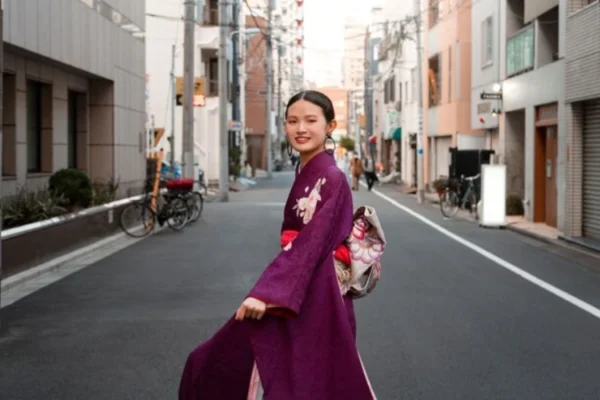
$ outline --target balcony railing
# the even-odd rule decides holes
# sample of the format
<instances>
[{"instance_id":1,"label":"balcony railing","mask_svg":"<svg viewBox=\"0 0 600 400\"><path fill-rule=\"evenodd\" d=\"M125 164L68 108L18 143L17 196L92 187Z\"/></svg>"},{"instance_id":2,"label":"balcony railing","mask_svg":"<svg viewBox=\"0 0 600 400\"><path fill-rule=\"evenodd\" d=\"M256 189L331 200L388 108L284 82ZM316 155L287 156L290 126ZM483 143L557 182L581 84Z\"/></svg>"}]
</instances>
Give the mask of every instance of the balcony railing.
<instances>
[{"instance_id":1,"label":"balcony railing","mask_svg":"<svg viewBox=\"0 0 600 400\"><path fill-rule=\"evenodd\" d=\"M506 76L509 77L528 71L534 68L535 48L535 31L533 25L531 25L523 29L507 40L506 51Z\"/></svg>"}]
</instances>

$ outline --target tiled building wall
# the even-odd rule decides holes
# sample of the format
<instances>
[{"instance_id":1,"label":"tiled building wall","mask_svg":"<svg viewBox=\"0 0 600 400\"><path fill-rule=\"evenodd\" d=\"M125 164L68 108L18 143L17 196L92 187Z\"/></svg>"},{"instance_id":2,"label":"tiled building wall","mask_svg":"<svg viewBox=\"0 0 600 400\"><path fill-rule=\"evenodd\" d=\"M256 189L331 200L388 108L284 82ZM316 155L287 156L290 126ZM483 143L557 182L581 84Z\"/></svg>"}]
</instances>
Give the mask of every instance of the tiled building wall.
<instances>
[{"instance_id":1,"label":"tiled building wall","mask_svg":"<svg viewBox=\"0 0 600 400\"><path fill-rule=\"evenodd\" d=\"M17 74L15 108L15 151L17 162L15 178L4 181L5 195L15 191L17 186L42 184L48 178L27 176L21 163L26 146L21 133L25 128L19 126L25 119L23 84L29 79L42 81L52 87L52 165L54 171L63 164L66 129L65 109L66 105L65 97L68 90L76 90L84 93L89 106L87 117L88 127L88 147L85 158L90 174L96 180L120 179L122 195L140 186L145 174L145 153L143 148L145 124L145 42L131 31L143 32L145 23L145 0L28 0L5 2L4 27L5 52L12 58L13 70ZM7 59L7 68L12 62Z\"/></svg>"}]
</instances>

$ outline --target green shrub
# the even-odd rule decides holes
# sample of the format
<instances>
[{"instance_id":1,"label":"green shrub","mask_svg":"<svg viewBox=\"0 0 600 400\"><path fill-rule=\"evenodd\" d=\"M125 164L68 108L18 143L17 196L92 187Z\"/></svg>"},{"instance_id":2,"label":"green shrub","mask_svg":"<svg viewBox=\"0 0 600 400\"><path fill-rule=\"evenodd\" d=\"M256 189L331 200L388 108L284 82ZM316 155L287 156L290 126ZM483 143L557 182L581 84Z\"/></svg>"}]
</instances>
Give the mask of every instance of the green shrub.
<instances>
[{"instance_id":1,"label":"green shrub","mask_svg":"<svg viewBox=\"0 0 600 400\"><path fill-rule=\"evenodd\" d=\"M506 215L511 216L520 216L524 215L524 208L522 200L519 196L515 195L508 195L506 198Z\"/></svg>"},{"instance_id":2,"label":"green shrub","mask_svg":"<svg viewBox=\"0 0 600 400\"><path fill-rule=\"evenodd\" d=\"M85 208L92 204L93 196L93 188L91 180L84 171L77 169L61 169L53 174L49 180L49 188L53 195L58 197L62 197L66 200L66 205L70 207L81 207Z\"/></svg>"},{"instance_id":3,"label":"green shrub","mask_svg":"<svg viewBox=\"0 0 600 400\"><path fill-rule=\"evenodd\" d=\"M115 201L117 191L119 187L119 181L110 180L109 182L105 183L101 183L97 182L93 184L93 204L96 205L106 204Z\"/></svg>"},{"instance_id":4,"label":"green shrub","mask_svg":"<svg viewBox=\"0 0 600 400\"><path fill-rule=\"evenodd\" d=\"M60 206L65 202L63 198L54 196L49 190L45 189L36 191L32 191L22 188L16 197L8 199L2 201L1 205L3 228L12 228L48 219L68 212L65 208Z\"/></svg>"},{"instance_id":5,"label":"green shrub","mask_svg":"<svg viewBox=\"0 0 600 400\"><path fill-rule=\"evenodd\" d=\"M347 136L342 136L340 139L339 146L347 150L348 151L355 151L356 144L354 140L351 137Z\"/></svg>"}]
</instances>

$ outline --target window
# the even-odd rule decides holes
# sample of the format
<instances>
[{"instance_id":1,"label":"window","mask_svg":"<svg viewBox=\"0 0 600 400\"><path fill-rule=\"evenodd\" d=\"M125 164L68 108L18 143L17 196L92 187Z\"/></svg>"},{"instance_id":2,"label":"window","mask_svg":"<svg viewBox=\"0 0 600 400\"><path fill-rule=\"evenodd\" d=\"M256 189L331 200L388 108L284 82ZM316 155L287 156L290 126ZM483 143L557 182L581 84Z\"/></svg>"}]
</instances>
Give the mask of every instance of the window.
<instances>
[{"instance_id":1,"label":"window","mask_svg":"<svg viewBox=\"0 0 600 400\"><path fill-rule=\"evenodd\" d=\"M42 85L38 82L28 80L27 85L27 166L27 172L41 172L42 146L42 129L41 125L42 113L42 98L41 94L42 90Z\"/></svg>"},{"instance_id":2,"label":"window","mask_svg":"<svg viewBox=\"0 0 600 400\"><path fill-rule=\"evenodd\" d=\"M532 69L534 64L534 28L532 24L519 32L507 40L506 51L506 76L509 77Z\"/></svg>"},{"instance_id":3,"label":"window","mask_svg":"<svg viewBox=\"0 0 600 400\"><path fill-rule=\"evenodd\" d=\"M493 63L493 42L494 38L493 31L493 17L489 16L482 22L481 39L481 61L482 67L487 67Z\"/></svg>"},{"instance_id":4,"label":"window","mask_svg":"<svg viewBox=\"0 0 600 400\"><path fill-rule=\"evenodd\" d=\"M440 104L441 96L441 75L440 56L439 54L429 59L428 81L429 85L429 106L432 107L436 106Z\"/></svg>"},{"instance_id":5,"label":"window","mask_svg":"<svg viewBox=\"0 0 600 400\"><path fill-rule=\"evenodd\" d=\"M453 82L452 75L452 47L451 45L448 49L448 94L447 99L448 97L448 102L452 102L452 94L451 96L452 88L452 80Z\"/></svg>"},{"instance_id":6,"label":"window","mask_svg":"<svg viewBox=\"0 0 600 400\"><path fill-rule=\"evenodd\" d=\"M68 117L67 140L67 147L68 155L67 164L68 168L77 168L78 164L77 155L78 144L77 135L77 122L78 118L77 107L77 93L70 91L68 95Z\"/></svg>"},{"instance_id":7,"label":"window","mask_svg":"<svg viewBox=\"0 0 600 400\"><path fill-rule=\"evenodd\" d=\"M460 89L461 85L460 74L460 62L461 50L460 43L458 40L455 45L455 55L454 59L455 65L454 71L455 75L455 81L454 79L455 85L454 96L455 100L460 100Z\"/></svg>"},{"instance_id":8,"label":"window","mask_svg":"<svg viewBox=\"0 0 600 400\"><path fill-rule=\"evenodd\" d=\"M417 101L417 92L416 92L418 85L418 72L416 67L411 69L411 101L413 102Z\"/></svg>"},{"instance_id":9,"label":"window","mask_svg":"<svg viewBox=\"0 0 600 400\"><path fill-rule=\"evenodd\" d=\"M442 0L431 0L430 2L429 17L429 26L430 28L436 25L437 24L440 17L440 1Z\"/></svg>"},{"instance_id":10,"label":"window","mask_svg":"<svg viewBox=\"0 0 600 400\"><path fill-rule=\"evenodd\" d=\"M209 63L209 73L208 92L207 96L213 97L218 95L218 75L219 71L218 64L218 58L210 58Z\"/></svg>"}]
</instances>

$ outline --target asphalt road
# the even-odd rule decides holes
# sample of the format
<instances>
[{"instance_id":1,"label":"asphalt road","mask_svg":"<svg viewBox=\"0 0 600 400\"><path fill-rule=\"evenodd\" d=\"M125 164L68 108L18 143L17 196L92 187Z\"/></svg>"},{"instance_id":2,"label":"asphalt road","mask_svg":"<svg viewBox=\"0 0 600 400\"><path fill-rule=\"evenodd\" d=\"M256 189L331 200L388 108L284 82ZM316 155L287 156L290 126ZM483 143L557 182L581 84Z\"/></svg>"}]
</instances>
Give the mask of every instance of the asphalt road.
<instances>
[{"instance_id":1,"label":"asphalt road","mask_svg":"<svg viewBox=\"0 0 600 400\"><path fill-rule=\"evenodd\" d=\"M432 206L419 206L411 199L384 188L382 192L395 197L395 205L364 189L355 195L355 204L368 203L377 208L389 243L384 256L383 279L374 294L357 302L358 346L379 399L589 399L600 399L600 318L591 314L600 306L600 273L588 267L596 262L508 231L483 229L464 221L445 221ZM0 399L5 400L175 399L181 371L188 352L212 334L234 311L266 264L277 253L282 207L293 175L284 173L247 191L232 194L229 204L207 203L202 221L180 233L162 232L47 287L1 310L4 330L0 336ZM551 288L528 281L506 267L510 266L533 275ZM593 307L585 310L559 296L569 294ZM443 229L438 229L400 208L407 206ZM469 248L452 237L452 233L471 243Z\"/></svg>"}]
</instances>

